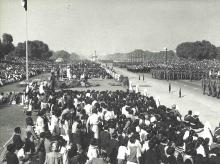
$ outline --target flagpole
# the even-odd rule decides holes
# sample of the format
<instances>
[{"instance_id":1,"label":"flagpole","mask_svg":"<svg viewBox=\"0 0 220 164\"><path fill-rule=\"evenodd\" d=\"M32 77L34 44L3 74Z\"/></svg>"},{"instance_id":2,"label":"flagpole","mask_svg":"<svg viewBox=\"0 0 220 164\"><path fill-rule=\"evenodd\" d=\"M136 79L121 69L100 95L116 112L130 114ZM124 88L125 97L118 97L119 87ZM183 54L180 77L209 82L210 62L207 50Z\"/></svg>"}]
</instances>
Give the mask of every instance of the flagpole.
<instances>
[{"instance_id":1,"label":"flagpole","mask_svg":"<svg viewBox=\"0 0 220 164\"><path fill-rule=\"evenodd\" d=\"M27 14L27 10L25 11L26 19L26 81L28 84L29 78L28 64L28 23Z\"/></svg>"}]
</instances>

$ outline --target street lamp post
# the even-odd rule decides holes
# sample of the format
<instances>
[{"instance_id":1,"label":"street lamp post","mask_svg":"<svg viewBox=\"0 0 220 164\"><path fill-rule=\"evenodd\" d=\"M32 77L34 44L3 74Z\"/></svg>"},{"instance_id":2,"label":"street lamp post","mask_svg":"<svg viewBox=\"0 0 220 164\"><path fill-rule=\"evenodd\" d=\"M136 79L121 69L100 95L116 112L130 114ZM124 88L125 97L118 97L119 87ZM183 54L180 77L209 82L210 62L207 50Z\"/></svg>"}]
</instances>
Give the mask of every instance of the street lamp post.
<instances>
[{"instance_id":1,"label":"street lamp post","mask_svg":"<svg viewBox=\"0 0 220 164\"><path fill-rule=\"evenodd\" d=\"M167 47L164 48L166 52L166 66L167 64Z\"/></svg>"}]
</instances>

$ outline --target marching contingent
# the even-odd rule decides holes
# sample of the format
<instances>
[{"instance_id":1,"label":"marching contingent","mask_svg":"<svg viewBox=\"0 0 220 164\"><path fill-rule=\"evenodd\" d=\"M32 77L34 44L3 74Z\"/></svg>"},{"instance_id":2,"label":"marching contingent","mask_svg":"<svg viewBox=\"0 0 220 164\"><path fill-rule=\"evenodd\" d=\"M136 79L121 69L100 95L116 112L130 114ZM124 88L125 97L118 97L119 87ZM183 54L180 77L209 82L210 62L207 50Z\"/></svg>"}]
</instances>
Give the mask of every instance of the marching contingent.
<instances>
[{"instance_id":1,"label":"marching contingent","mask_svg":"<svg viewBox=\"0 0 220 164\"><path fill-rule=\"evenodd\" d=\"M148 62L148 64L146 64L135 66L128 66L127 70L132 72L141 73L145 73L150 72L153 78L161 80L191 80L189 81L197 80L201 80L202 82L201 89L202 87L202 93L211 96L218 98L220 98L220 63L216 61L209 60L197 61L193 61L183 60L183 59L179 61L178 60L170 62L169 63L168 65L162 62L160 64L158 63Z\"/></svg>"}]
</instances>

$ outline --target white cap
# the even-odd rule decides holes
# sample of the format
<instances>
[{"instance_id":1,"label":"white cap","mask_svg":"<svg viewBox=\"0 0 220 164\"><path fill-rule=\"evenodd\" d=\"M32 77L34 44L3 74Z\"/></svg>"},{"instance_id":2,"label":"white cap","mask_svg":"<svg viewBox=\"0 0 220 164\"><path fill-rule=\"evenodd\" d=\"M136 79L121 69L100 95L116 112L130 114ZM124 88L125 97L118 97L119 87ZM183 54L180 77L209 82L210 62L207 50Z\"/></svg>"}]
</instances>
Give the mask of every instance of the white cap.
<instances>
[{"instance_id":1,"label":"white cap","mask_svg":"<svg viewBox=\"0 0 220 164\"><path fill-rule=\"evenodd\" d=\"M138 134L141 130L139 126L136 127L136 132L138 132Z\"/></svg>"},{"instance_id":2,"label":"white cap","mask_svg":"<svg viewBox=\"0 0 220 164\"><path fill-rule=\"evenodd\" d=\"M156 118L154 116L150 118L150 122L152 123L156 121Z\"/></svg>"},{"instance_id":3,"label":"white cap","mask_svg":"<svg viewBox=\"0 0 220 164\"><path fill-rule=\"evenodd\" d=\"M194 115L199 116L200 114L200 112L196 111L194 114Z\"/></svg>"}]
</instances>

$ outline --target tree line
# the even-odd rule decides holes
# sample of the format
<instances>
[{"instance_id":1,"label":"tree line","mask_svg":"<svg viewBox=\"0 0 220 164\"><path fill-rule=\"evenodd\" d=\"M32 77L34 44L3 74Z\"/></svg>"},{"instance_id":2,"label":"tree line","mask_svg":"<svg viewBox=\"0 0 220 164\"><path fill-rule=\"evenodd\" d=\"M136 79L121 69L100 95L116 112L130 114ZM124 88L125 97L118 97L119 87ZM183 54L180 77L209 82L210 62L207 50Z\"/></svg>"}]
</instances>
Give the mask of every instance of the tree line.
<instances>
[{"instance_id":1,"label":"tree line","mask_svg":"<svg viewBox=\"0 0 220 164\"><path fill-rule=\"evenodd\" d=\"M54 52L55 51L50 50L48 45L42 41L36 40L32 41L28 41L28 52L29 58L46 59L56 60L56 59L60 57L64 59L64 61L77 60L79 59L79 55L78 55L75 53L70 53L66 51L62 50ZM26 56L26 42L19 42L15 47L13 43L13 38L11 34L4 33L2 36L2 41L0 38L0 58L4 58L4 56L9 55L11 56L24 57Z\"/></svg>"},{"instance_id":2,"label":"tree line","mask_svg":"<svg viewBox=\"0 0 220 164\"><path fill-rule=\"evenodd\" d=\"M202 60L205 59L220 59L220 49L218 48L214 45L209 42L209 41L204 40L202 41L190 42L186 42L182 43L177 46L176 51L177 56L181 58L192 59Z\"/></svg>"},{"instance_id":3,"label":"tree line","mask_svg":"<svg viewBox=\"0 0 220 164\"><path fill-rule=\"evenodd\" d=\"M210 41L202 40L204 41L188 42L184 42L179 44L176 49L176 56L187 59L195 59L199 60L208 59L219 59L220 61L220 47L217 47L209 42ZM28 54L30 58L49 59L54 59L54 60L59 57L60 57L67 61L72 60L78 60L80 56L75 53L70 53L66 51L62 50L60 51L54 52L50 50L48 45L42 41L36 40L32 41L28 41ZM26 55L26 43L24 42L19 42L15 47L13 43L13 38L11 34L4 33L2 36L2 41L0 38L0 58L2 58L6 55L11 55L21 57L25 57ZM106 58L111 58L116 59L120 57L120 59L123 58L127 58L128 55L132 53L138 54L142 54L146 57L150 57L149 58L157 56L164 56L165 53L163 51L156 53L155 53L148 51L139 50L135 50L135 51L128 53L121 53L111 54ZM175 56L173 51L168 51L168 55Z\"/></svg>"},{"instance_id":4,"label":"tree line","mask_svg":"<svg viewBox=\"0 0 220 164\"><path fill-rule=\"evenodd\" d=\"M22 57L25 57L26 55L26 42L19 42L15 47L13 43L13 38L11 34L4 33L2 36L2 41L0 41L0 57L2 58L6 55ZM32 58L47 59L51 57L53 53L52 52L49 48L47 44L42 41L36 40L32 41L28 41L28 54L30 58Z\"/></svg>"}]
</instances>

